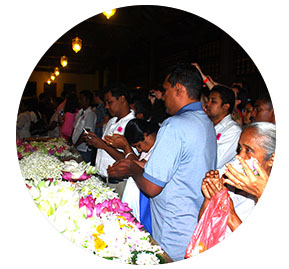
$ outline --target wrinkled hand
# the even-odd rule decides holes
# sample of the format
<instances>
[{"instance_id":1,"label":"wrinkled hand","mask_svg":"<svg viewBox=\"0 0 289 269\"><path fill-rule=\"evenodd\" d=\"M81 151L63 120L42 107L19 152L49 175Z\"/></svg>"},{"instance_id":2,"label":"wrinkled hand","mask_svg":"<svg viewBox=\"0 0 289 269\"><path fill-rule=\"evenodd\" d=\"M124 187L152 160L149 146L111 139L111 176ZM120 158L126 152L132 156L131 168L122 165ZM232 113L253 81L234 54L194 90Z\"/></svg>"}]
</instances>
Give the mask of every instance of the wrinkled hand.
<instances>
[{"instance_id":1,"label":"wrinkled hand","mask_svg":"<svg viewBox=\"0 0 289 269\"><path fill-rule=\"evenodd\" d=\"M132 174L133 166L136 165L134 162L128 159L121 159L113 164L112 166L108 166L107 171L109 177L120 178L126 178L133 175Z\"/></svg>"},{"instance_id":2,"label":"wrinkled hand","mask_svg":"<svg viewBox=\"0 0 289 269\"><path fill-rule=\"evenodd\" d=\"M103 148L104 143L105 145L104 141L95 134L91 132L88 132L88 134L83 133L84 140L85 140L88 145L91 145L96 148Z\"/></svg>"},{"instance_id":3,"label":"wrinkled hand","mask_svg":"<svg viewBox=\"0 0 289 269\"><path fill-rule=\"evenodd\" d=\"M256 161L254 161L254 165L259 175L255 175L248 165L240 156L236 156L236 157L240 162L246 174L247 175L244 175L233 168L231 164L226 164L227 169L225 173L225 174L228 178L224 178L224 183L227 183L232 186L245 191L255 196L259 199L261 196L268 181L269 177L269 176L261 165Z\"/></svg>"},{"instance_id":4,"label":"wrinkled hand","mask_svg":"<svg viewBox=\"0 0 289 269\"><path fill-rule=\"evenodd\" d=\"M104 142L111 146L115 148L124 149L125 149L126 146L130 146L129 145L126 139L123 135L115 134L111 136L110 135L106 135L104 138Z\"/></svg>"},{"instance_id":5,"label":"wrinkled hand","mask_svg":"<svg viewBox=\"0 0 289 269\"><path fill-rule=\"evenodd\" d=\"M219 174L218 170L214 171L215 170L211 170L211 171L206 173L206 177L203 180L203 182L201 188L204 195L206 199L210 200L213 196L224 189L223 180L219 178Z\"/></svg>"}]
</instances>

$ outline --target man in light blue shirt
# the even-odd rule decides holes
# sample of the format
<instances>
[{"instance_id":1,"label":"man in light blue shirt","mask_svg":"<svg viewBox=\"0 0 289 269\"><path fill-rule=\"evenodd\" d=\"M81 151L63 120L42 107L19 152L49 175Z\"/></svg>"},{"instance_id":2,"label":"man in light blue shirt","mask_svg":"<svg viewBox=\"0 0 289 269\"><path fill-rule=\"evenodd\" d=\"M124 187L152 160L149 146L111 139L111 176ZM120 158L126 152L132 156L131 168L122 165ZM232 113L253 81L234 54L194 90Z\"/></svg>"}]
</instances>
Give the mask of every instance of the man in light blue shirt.
<instances>
[{"instance_id":1,"label":"man in light blue shirt","mask_svg":"<svg viewBox=\"0 0 289 269\"><path fill-rule=\"evenodd\" d=\"M108 173L114 176L122 176L127 173L134 178L139 188L151 197L152 236L174 261L182 260L195 228L197 224L199 211L203 201L203 196L201 190L202 181L207 171L215 168L217 151L216 136L213 124L203 110L199 100L202 83L202 79L197 69L189 64L182 64L173 68L163 83L164 93L163 97L166 107L166 112L173 116L164 121L158 133L153 151L143 170L129 160L121 160L108 169Z\"/></svg>"}]
</instances>

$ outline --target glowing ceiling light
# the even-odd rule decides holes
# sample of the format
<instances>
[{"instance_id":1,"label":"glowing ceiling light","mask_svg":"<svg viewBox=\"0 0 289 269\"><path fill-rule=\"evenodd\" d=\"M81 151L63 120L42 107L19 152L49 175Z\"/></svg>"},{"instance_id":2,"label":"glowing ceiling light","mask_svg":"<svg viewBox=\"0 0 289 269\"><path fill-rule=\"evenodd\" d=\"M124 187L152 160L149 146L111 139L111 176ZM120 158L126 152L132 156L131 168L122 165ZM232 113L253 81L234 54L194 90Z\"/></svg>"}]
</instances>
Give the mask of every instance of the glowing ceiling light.
<instances>
[{"instance_id":1,"label":"glowing ceiling light","mask_svg":"<svg viewBox=\"0 0 289 269\"><path fill-rule=\"evenodd\" d=\"M54 73L51 73L50 79L53 81L57 78L56 77Z\"/></svg>"},{"instance_id":2,"label":"glowing ceiling light","mask_svg":"<svg viewBox=\"0 0 289 269\"><path fill-rule=\"evenodd\" d=\"M58 67L55 67L54 72L55 76L59 76L60 72Z\"/></svg>"},{"instance_id":3,"label":"glowing ceiling light","mask_svg":"<svg viewBox=\"0 0 289 269\"><path fill-rule=\"evenodd\" d=\"M108 10L104 12L103 13L104 17L105 15L107 19L111 19L109 18L111 17L116 13L116 9L111 9L113 10Z\"/></svg>"},{"instance_id":4,"label":"glowing ceiling light","mask_svg":"<svg viewBox=\"0 0 289 269\"><path fill-rule=\"evenodd\" d=\"M62 67L66 67L68 63L68 60L66 56L62 56L60 62L62 66Z\"/></svg>"},{"instance_id":5,"label":"glowing ceiling light","mask_svg":"<svg viewBox=\"0 0 289 269\"><path fill-rule=\"evenodd\" d=\"M76 37L73 39L72 40L72 49L77 53L81 50L82 46L82 40L80 38Z\"/></svg>"}]
</instances>

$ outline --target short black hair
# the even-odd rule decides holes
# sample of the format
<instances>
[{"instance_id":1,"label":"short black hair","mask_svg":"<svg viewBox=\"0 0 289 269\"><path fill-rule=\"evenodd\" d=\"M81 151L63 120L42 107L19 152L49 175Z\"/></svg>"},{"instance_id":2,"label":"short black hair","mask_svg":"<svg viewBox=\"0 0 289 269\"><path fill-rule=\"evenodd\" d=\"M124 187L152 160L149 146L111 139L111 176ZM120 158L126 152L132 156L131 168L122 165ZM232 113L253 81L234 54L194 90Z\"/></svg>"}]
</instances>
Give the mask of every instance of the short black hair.
<instances>
[{"instance_id":1,"label":"short black hair","mask_svg":"<svg viewBox=\"0 0 289 269\"><path fill-rule=\"evenodd\" d=\"M117 99L122 96L124 96L128 103L130 103L130 99L129 92L128 88L122 83L118 82L116 83L112 83L105 88L104 90L104 94L111 92L112 96L116 97L116 99Z\"/></svg>"},{"instance_id":2,"label":"short black hair","mask_svg":"<svg viewBox=\"0 0 289 269\"><path fill-rule=\"evenodd\" d=\"M64 107L64 112L67 113L65 112L75 113L75 112L79 105L77 96L75 95L77 94L70 94L69 96L68 94L67 100Z\"/></svg>"},{"instance_id":3,"label":"short black hair","mask_svg":"<svg viewBox=\"0 0 289 269\"><path fill-rule=\"evenodd\" d=\"M151 114L152 106L151 102L147 99L134 99L133 103L134 105L135 111L135 115L142 113L145 120L148 120L150 118Z\"/></svg>"},{"instance_id":4,"label":"short black hair","mask_svg":"<svg viewBox=\"0 0 289 269\"><path fill-rule=\"evenodd\" d=\"M79 93L84 96L85 96L86 99L89 100L89 104L91 105L93 100L93 95L91 91L87 90L83 90Z\"/></svg>"},{"instance_id":5,"label":"short black hair","mask_svg":"<svg viewBox=\"0 0 289 269\"><path fill-rule=\"evenodd\" d=\"M131 119L127 124L125 130L124 135L130 145L135 144L141 141L144 141L144 134L146 133L147 135L155 133L155 134L158 132L159 126L158 124L153 122L149 122L143 119Z\"/></svg>"},{"instance_id":6,"label":"short black hair","mask_svg":"<svg viewBox=\"0 0 289 269\"><path fill-rule=\"evenodd\" d=\"M178 83L182 84L186 89L188 94L189 98L199 100L201 94L203 81L200 73L196 67L190 63L180 63L170 68L168 72L169 77L168 78L168 82L172 84L170 85L173 87Z\"/></svg>"},{"instance_id":7,"label":"short black hair","mask_svg":"<svg viewBox=\"0 0 289 269\"><path fill-rule=\"evenodd\" d=\"M104 94L103 90L95 90L94 93L95 96L98 97L103 101L104 101Z\"/></svg>"},{"instance_id":8,"label":"short black hair","mask_svg":"<svg viewBox=\"0 0 289 269\"><path fill-rule=\"evenodd\" d=\"M215 85L212 89L210 94L214 92L215 92L219 93L220 97L222 100L222 105L227 104L231 105L230 106L228 111L230 115L232 113L235 105L235 94L232 89L229 88L224 86L219 85Z\"/></svg>"}]
</instances>

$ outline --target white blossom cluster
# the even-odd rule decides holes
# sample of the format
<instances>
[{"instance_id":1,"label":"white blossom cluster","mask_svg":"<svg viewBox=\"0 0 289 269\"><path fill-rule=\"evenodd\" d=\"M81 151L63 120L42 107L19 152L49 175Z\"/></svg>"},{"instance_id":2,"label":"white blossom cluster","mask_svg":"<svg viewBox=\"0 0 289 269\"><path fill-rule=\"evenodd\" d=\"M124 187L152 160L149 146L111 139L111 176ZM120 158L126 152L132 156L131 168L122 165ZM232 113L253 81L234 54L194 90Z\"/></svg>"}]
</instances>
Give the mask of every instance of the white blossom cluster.
<instances>
[{"instance_id":1,"label":"white blossom cluster","mask_svg":"<svg viewBox=\"0 0 289 269\"><path fill-rule=\"evenodd\" d=\"M159 264L159 259L156 255L155 253L150 253L142 252L137 255L136 264L139 265L150 265Z\"/></svg>"},{"instance_id":2,"label":"white blossom cluster","mask_svg":"<svg viewBox=\"0 0 289 269\"><path fill-rule=\"evenodd\" d=\"M83 237L86 234L87 226L94 226L94 218L86 219L86 211L85 207L79 209L79 193L75 189L74 185L70 182L55 180L53 182L47 181L42 181L36 184L26 181L30 188L29 191L35 203L40 210L44 214L57 230L74 243L78 243L84 241Z\"/></svg>"},{"instance_id":3,"label":"white blossom cluster","mask_svg":"<svg viewBox=\"0 0 289 269\"><path fill-rule=\"evenodd\" d=\"M79 194L82 197L86 197L91 194L93 198L97 198L95 203L101 203L105 201L105 200L109 200L114 198L118 198L118 194L113 189L109 187L101 181L98 177L94 176L86 180L77 182L74 184L76 190Z\"/></svg>"},{"instance_id":4,"label":"white blossom cluster","mask_svg":"<svg viewBox=\"0 0 289 269\"><path fill-rule=\"evenodd\" d=\"M25 179L30 179L34 180L38 182L43 179L60 179L61 177L61 171L63 167L63 162L62 162L58 159L56 157L39 152L34 152L30 155L25 157L19 161L19 163L22 175Z\"/></svg>"}]
</instances>

